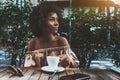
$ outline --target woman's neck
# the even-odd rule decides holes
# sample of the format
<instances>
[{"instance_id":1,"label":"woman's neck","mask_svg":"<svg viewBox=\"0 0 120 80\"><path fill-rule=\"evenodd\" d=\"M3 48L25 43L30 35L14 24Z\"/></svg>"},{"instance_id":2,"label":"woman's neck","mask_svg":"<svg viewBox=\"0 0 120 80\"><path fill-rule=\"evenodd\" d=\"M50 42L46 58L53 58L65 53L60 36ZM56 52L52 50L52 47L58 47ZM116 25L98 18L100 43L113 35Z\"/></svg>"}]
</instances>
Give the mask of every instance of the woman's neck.
<instances>
[{"instance_id":1,"label":"woman's neck","mask_svg":"<svg viewBox=\"0 0 120 80\"><path fill-rule=\"evenodd\" d=\"M56 35L50 34L45 34L41 37L42 41L47 42L55 41L56 39Z\"/></svg>"}]
</instances>

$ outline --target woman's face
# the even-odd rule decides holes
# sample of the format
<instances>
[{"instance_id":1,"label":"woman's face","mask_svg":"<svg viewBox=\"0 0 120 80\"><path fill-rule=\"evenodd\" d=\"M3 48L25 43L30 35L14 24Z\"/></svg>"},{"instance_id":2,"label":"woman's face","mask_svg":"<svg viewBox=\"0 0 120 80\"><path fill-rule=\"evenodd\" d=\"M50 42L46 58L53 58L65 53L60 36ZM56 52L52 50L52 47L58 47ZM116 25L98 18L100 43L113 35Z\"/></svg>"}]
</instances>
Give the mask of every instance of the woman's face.
<instances>
[{"instance_id":1,"label":"woman's face","mask_svg":"<svg viewBox=\"0 0 120 80\"><path fill-rule=\"evenodd\" d=\"M54 34L58 32L59 23L58 16L56 13L50 13L47 18L47 22L46 29L47 33L52 34L50 33Z\"/></svg>"}]
</instances>

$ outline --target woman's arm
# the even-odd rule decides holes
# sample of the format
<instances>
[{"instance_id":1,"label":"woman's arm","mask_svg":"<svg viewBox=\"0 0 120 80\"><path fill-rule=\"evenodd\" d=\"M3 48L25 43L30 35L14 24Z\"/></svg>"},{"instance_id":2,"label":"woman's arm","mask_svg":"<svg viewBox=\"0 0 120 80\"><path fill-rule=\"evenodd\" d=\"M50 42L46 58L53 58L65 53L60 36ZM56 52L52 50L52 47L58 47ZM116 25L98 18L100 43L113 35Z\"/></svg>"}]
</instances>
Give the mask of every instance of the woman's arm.
<instances>
[{"instance_id":1,"label":"woman's arm","mask_svg":"<svg viewBox=\"0 0 120 80\"><path fill-rule=\"evenodd\" d=\"M36 66L34 65L36 65L34 60L34 56L33 58L34 55L33 56L31 51L35 50L34 49L35 42L33 38L32 40L29 41L27 47L27 53L25 58L24 67ZM30 51L30 52L29 53L29 51Z\"/></svg>"},{"instance_id":2,"label":"woman's arm","mask_svg":"<svg viewBox=\"0 0 120 80\"><path fill-rule=\"evenodd\" d=\"M71 67L78 67L79 60L78 59L76 55L72 50L70 47L70 46L66 38L65 37L61 37L59 42L61 46L69 46L69 47L66 51L66 53L67 55L63 57L62 56L62 60L61 64L63 65L67 64L66 65L70 64L68 65ZM68 61L68 64L67 63ZM69 63L69 62L70 62L71 63Z\"/></svg>"}]
</instances>

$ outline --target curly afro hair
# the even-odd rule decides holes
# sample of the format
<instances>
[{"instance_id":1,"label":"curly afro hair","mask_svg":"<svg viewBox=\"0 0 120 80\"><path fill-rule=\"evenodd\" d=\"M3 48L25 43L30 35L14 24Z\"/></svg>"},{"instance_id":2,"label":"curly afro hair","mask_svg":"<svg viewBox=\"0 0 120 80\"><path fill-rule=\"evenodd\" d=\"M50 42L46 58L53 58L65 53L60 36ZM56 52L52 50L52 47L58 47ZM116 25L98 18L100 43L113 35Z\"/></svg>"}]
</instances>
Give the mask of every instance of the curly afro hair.
<instances>
[{"instance_id":1,"label":"curly afro hair","mask_svg":"<svg viewBox=\"0 0 120 80\"><path fill-rule=\"evenodd\" d=\"M62 9L57 6L56 5L51 3L52 4L45 2L42 3L36 6L34 6L30 15L30 27L33 34L37 37L38 37L42 36L43 32L43 30L45 27L47 18L49 13L54 12L58 15L59 19L59 25L61 23L62 15Z\"/></svg>"}]
</instances>

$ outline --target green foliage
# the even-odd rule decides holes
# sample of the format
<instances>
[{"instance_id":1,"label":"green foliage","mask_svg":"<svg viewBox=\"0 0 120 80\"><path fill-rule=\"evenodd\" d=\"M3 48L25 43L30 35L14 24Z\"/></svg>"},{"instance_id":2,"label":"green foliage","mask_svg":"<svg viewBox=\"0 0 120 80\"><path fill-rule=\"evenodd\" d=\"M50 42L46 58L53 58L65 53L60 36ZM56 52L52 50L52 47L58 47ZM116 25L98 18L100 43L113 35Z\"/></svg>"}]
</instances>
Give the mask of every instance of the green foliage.
<instances>
[{"instance_id":1,"label":"green foliage","mask_svg":"<svg viewBox=\"0 0 120 80\"><path fill-rule=\"evenodd\" d=\"M114 12L108 13L105 11L99 11L97 12L96 10L88 8L73 8L73 11L71 15L72 24L71 29L71 46L77 50L73 51L77 53L76 54L78 57L80 61L80 67L87 68L89 68L90 64L92 60L96 59L101 56L102 57L107 56L105 55L110 54L106 57L110 57L116 61L119 61L119 59L112 56L117 56L113 53L110 52L112 52L109 48L114 44L116 45L117 51L120 47L120 37L117 35L120 35L120 30L117 26L118 21L119 23L120 17L119 11L115 12L118 13L113 15ZM68 38L69 30L69 18L65 18L63 23L64 27L61 33L65 33L68 35L66 35ZM119 56L119 54L116 55ZM104 53L106 54L103 54Z\"/></svg>"},{"instance_id":2,"label":"green foliage","mask_svg":"<svg viewBox=\"0 0 120 80\"><path fill-rule=\"evenodd\" d=\"M31 36L31 33L29 27L29 17L31 10L31 6L33 5L29 2L25 1L23 5L20 5L13 0L9 0L5 2L4 2L2 6L1 4L0 13L0 18L1 16L0 23L0 28L2 28L2 32L6 35L0 35L1 36L5 38L3 38L8 45L8 51L12 54L12 58L11 65L16 65L16 59L18 56L21 61L23 56L24 58L24 51L26 44ZM21 64L20 62L19 65ZM1 41L3 41L2 39Z\"/></svg>"}]
</instances>

